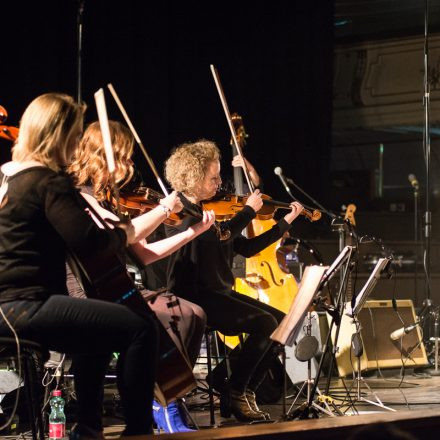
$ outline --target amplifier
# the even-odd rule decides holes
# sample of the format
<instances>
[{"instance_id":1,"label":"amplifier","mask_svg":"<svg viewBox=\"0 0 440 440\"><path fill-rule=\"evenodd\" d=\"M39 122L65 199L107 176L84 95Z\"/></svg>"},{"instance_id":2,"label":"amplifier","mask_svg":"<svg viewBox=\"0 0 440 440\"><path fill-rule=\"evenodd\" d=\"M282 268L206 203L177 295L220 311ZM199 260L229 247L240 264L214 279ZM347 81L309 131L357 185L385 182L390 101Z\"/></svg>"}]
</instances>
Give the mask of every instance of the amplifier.
<instances>
[{"instance_id":1,"label":"amplifier","mask_svg":"<svg viewBox=\"0 0 440 440\"><path fill-rule=\"evenodd\" d=\"M428 364L426 352L422 339L420 328L416 327L407 334L395 341L390 338L391 333L403 327L413 324L416 320L416 316L412 300L397 300L397 313L393 308L391 300L371 300L366 302L358 314L357 318L361 326L361 340L363 344L363 353L360 358L361 370L370 370L386 368L393 368L423 366ZM344 313L342 320L338 342L338 349L336 356L338 371L341 376L346 376L357 370L357 361L352 348L352 335L356 333L356 329L352 319ZM332 340L334 344L335 332L335 327L332 331ZM399 314L404 323L400 320Z\"/></svg>"}]
</instances>

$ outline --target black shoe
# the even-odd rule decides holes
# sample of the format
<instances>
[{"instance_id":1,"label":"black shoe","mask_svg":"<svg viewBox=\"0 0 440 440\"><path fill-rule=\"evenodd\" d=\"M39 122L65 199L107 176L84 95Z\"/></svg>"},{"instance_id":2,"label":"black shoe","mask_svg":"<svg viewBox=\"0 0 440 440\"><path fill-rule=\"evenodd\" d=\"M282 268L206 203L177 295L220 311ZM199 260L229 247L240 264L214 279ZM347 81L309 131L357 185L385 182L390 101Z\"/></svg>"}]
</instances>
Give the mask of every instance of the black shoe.
<instances>
[{"instance_id":1,"label":"black shoe","mask_svg":"<svg viewBox=\"0 0 440 440\"><path fill-rule=\"evenodd\" d=\"M228 393L222 393L220 400L220 412L221 416L227 418L233 415L238 421L247 422L263 421L267 419L264 414L255 412L250 406L245 393L230 389Z\"/></svg>"},{"instance_id":2,"label":"black shoe","mask_svg":"<svg viewBox=\"0 0 440 440\"><path fill-rule=\"evenodd\" d=\"M271 420L270 414L268 412L260 410L257 404L256 399L256 393L250 390L246 390L245 394L249 405L254 412L258 414L262 414L264 416L265 420Z\"/></svg>"},{"instance_id":3,"label":"black shoe","mask_svg":"<svg viewBox=\"0 0 440 440\"><path fill-rule=\"evenodd\" d=\"M77 423L73 427L70 432L69 436L69 440L105 440L103 433L104 432L95 430L85 425Z\"/></svg>"}]
</instances>

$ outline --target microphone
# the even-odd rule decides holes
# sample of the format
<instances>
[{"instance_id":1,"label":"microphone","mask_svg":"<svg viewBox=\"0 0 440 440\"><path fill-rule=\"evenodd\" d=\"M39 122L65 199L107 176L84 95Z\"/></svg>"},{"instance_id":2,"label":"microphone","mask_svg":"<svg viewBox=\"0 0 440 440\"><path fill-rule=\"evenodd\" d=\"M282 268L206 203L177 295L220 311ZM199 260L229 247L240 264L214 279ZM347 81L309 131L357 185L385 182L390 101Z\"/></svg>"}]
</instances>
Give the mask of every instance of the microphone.
<instances>
[{"instance_id":1,"label":"microphone","mask_svg":"<svg viewBox=\"0 0 440 440\"><path fill-rule=\"evenodd\" d=\"M277 167L274 169L274 173L280 178L281 182L285 189L288 194L293 198L290 188L287 183L285 178L282 172L282 168L281 167Z\"/></svg>"},{"instance_id":2,"label":"microphone","mask_svg":"<svg viewBox=\"0 0 440 440\"><path fill-rule=\"evenodd\" d=\"M416 190L420 189L419 188L419 183L415 175L411 173L411 174L408 175L408 179L412 187Z\"/></svg>"},{"instance_id":3,"label":"microphone","mask_svg":"<svg viewBox=\"0 0 440 440\"><path fill-rule=\"evenodd\" d=\"M398 340L416 328L419 323L420 322L417 322L413 324L406 327L403 327L397 330L393 331L390 335L390 339L395 341Z\"/></svg>"}]
</instances>

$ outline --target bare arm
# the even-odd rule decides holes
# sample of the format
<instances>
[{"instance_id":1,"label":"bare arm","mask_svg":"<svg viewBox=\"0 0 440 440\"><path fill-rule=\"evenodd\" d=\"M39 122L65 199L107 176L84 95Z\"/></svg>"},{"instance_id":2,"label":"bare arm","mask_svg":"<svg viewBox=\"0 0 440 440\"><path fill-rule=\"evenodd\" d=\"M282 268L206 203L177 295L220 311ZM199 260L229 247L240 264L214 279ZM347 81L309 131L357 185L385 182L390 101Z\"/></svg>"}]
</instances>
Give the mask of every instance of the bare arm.
<instances>
[{"instance_id":1,"label":"bare arm","mask_svg":"<svg viewBox=\"0 0 440 440\"><path fill-rule=\"evenodd\" d=\"M169 213L175 213L179 212L183 209L183 205L175 191L170 194L161 200L159 205L148 212L137 217L131 220L135 231L135 237L133 243L135 243L147 237L168 217Z\"/></svg>"},{"instance_id":2,"label":"bare arm","mask_svg":"<svg viewBox=\"0 0 440 440\"><path fill-rule=\"evenodd\" d=\"M172 212L180 212L183 206L175 191L168 196L162 199L161 200L159 205L148 212L137 217L131 220L128 225L120 225L127 233L127 240L128 244L137 243L152 233L167 217ZM85 193L81 193L83 196L98 213L110 226L119 220L117 216L111 212L103 208L92 195ZM100 222L95 219L99 225ZM132 229L128 231L125 229Z\"/></svg>"},{"instance_id":3,"label":"bare arm","mask_svg":"<svg viewBox=\"0 0 440 440\"><path fill-rule=\"evenodd\" d=\"M158 260L168 256L211 227L214 222L215 218L213 211L204 211L203 218L200 222L195 224L184 231L153 243L148 243L144 240L131 245L131 248L144 265L150 264Z\"/></svg>"}]
</instances>

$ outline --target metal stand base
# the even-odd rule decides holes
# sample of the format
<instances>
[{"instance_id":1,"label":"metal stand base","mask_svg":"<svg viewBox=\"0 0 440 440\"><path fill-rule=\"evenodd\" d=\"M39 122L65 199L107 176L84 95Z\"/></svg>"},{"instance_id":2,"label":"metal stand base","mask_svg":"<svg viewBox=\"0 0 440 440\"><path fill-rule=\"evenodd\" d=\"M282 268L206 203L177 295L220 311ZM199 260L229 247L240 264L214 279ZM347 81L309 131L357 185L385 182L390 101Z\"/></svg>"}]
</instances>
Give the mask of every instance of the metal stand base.
<instances>
[{"instance_id":1,"label":"metal stand base","mask_svg":"<svg viewBox=\"0 0 440 440\"><path fill-rule=\"evenodd\" d=\"M324 396L316 385L315 390L318 395L315 401L311 399L311 394L315 384L315 380L312 378L311 359L316 355L316 351L308 353L303 359L302 357L296 353L296 357L301 361L307 361L307 379L303 382L287 412L284 413L283 420L305 419L312 418L318 418L320 413L323 413L331 417L335 417L343 414L334 403L332 398L328 396ZM303 339L310 338L315 338L311 336L312 318L309 310L307 317L306 335ZM302 393L305 388L307 400L297 408L294 411L293 408Z\"/></svg>"},{"instance_id":2,"label":"metal stand base","mask_svg":"<svg viewBox=\"0 0 440 440\"><path fill-rule=\"evenodd\" d=\"M356 385L356 399L353 406L358 402L364 402L389 411L396 412L396 410L385 405L382 402L375 392L371 388L363 378L361 372L361 359L363 349L357 353L356 359L357 361L357 369L355 381ZM361 395L361 385L362 383L374 397L375 401L367 399ZM358 340L360 341L361 339L359 336Z\"/></svg>"}]
</instances>

